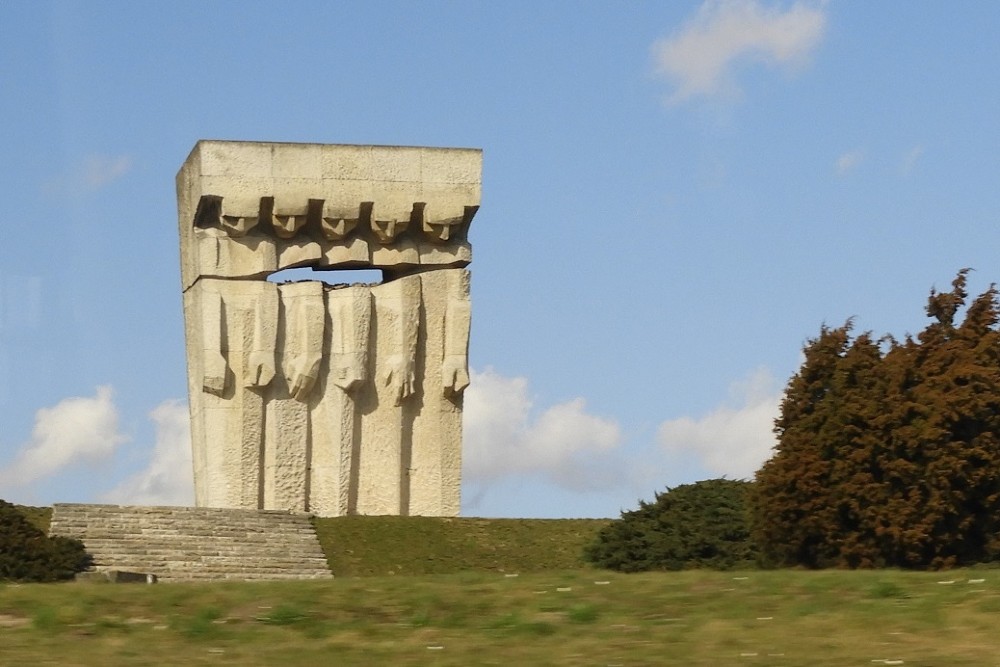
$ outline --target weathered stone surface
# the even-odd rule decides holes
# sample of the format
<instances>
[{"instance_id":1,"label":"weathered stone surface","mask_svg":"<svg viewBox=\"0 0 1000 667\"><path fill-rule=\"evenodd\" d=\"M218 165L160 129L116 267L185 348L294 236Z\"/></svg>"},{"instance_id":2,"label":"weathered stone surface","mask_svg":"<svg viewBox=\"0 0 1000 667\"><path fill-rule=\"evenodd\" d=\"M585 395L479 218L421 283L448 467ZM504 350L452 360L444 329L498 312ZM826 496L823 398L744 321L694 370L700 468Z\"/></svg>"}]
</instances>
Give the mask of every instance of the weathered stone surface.
<instances>
[{"instance_id":1,"label":"weathered stone surface","mask_svg":"<svg viewBox=\"0 0 1000 667\"><path fill-rule=\"evenodd\" d=\"M156 575L147 573L123 571L114 569L108 569L106 570L100 570L80 572L75 575L75 580L79 582L100 583L137 583L150 584L157 583L158 579Z\"/></svg>"},{"instance_id":2,"label":"weathered stone surface","mask_svg":"<svg viewBox=\"0 0 1000 667\"><path fill-rule=\"evenodd\" d=\"M469 381L467 362L470 315L467 229L480 204L481 151L466 149L200 141L177 177L182 271L197 505L306 511L321 515L386 514L456 515L459 508L462 394ZM387 281L378 285L329 286L313 280L275 285L265 279L276 271L300 265L324 270L381 268Z\"/></svg>"}]
</instances>

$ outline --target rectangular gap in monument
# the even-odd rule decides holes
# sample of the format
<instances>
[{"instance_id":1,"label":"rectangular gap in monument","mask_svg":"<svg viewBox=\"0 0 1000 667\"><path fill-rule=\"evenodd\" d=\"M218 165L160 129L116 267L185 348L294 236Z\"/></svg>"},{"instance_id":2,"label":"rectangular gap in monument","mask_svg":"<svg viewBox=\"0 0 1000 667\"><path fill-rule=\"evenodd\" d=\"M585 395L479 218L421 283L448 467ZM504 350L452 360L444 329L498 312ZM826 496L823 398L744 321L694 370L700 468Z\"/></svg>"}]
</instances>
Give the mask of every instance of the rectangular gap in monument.
<instances>
[{"instance_id":1,"label":"rectangular gap in monument","mask_svg":"<svg viewBox=\"0 0 1000 667\"><path fill-rule=\"evenodd\" d=\"M309 267L300 267L285 269L271 274L267 277L268 281L279 284L289 282L312 281L320 281L332 285L344 285L359 284L376 285L384 282L384 275L382 269L316 269Z\"/></svg>"}]
</instances>

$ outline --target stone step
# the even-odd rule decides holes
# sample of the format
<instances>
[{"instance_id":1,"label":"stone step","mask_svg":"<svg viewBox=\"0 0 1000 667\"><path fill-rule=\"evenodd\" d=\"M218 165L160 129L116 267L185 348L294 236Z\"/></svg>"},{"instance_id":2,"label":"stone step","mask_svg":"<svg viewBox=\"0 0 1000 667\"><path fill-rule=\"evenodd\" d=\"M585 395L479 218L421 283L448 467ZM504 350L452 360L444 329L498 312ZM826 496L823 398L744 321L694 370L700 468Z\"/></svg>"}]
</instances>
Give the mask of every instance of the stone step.
<instances>
[{"instance_id":1,"label":"stone step","mask_svg":"<svg viewBox=\"0 0 1000 667\"><path fill-rule=\"evenodd\" d=\"M293 555L297 557L310 556L317 556L316 550L305 546L294 548L287 546L265 547L257 545L242 545L236 544L222 545L198 543L192 544L159 544L146 541L112 540L92 540L88 538L87 543L91 549L99 550L103 553L144 553L148 555L182 553L190 555L208 555L221 556L237 554L242 555L277 557Z\"/></svg>"},{"instance_id":2,"label":"stone step","mask_svg":"<svg viewBox=\"0 0 1000 667\"><path fill-rule=\"evenodd\" d=\"M276 546L313 544L315 534L283 534L279 532L271 533L265 536L254 534L214 536L210 534L202 535L196 535L153 533L117 533L103 528L96 532L88 531L77 531L95 541L110 540L119 541L141 541L145 543L180 544L184 543L189 544L209 543L221 545L246 544L258 546ZM71 531L61 530L61 534L66 534Z\"/></svg>"},{"instance_id":3,"label":"stone step","mask_svg":"<svg viewBox=\"0 0 1000 667\"><path fill-rule=\"evenodd\" d=\"M108 505L57 504L54 508L49 534L80 538L94 559L94 569L132 571L155 574L160 581L213 580L321 579L332 577L308 515L287 512L202 508L119 506Z\"/></svg>"},{"instance_id":4,"label":"stone step","mask_svg":"<svg viewBox=\"0 0 1000 667\"><path fill-rule=\"evenodd\" d=\"M283 570L292 568L317 570L325 568L327 563L318 559L292 559L263 561L243 558L223 557L201 557L196 560L173 557L130 555L122 555L111 557L103 555L99 557L95 556L95 565L105 567L120 566L119 569L125 569L126 564L133 568L141 564L146 567L166 567L194 569L229 568L234 568L246 570Z\"/></svg>"},{"instance_id":5,"label":"stone step","mask_svg":"<svg viewBox=\"0 0 1000 667\"><path fill-rule=\"evenodd\" d=\"M320 559L272 559L268 561L234 557L198 557L194 559L181 558L176 556L170 557L129 554L94 556L95 565L105 567L120 566L119 569L125 569L126 564L132 567L142 564L147 567L179 567L204 569L211 568L232 568L265 570L297 568L304 569L322 569L326 567L325 561Z\"/></svg>"},{"instance_id":6,"label":"stone step","mask_svg":"<svg viewBox=\"0 0 1000 667\"><path fill-rule=\"evenodd\" d=\"M97 559L94 564L94 568L99 570L108 569L114 569L135 571L160 575L165 570L178 570L204 572L224 571L279 572L285 572L297 574L313 574L327 571L324 563L306 563L296 562L276 563L272 566L265 567L256 565L252 562L235 560L214 563L204 562L193 564L188 561L180 561L173 559L161 559L119 558L112 561Z\"/></svg>"},{"instance_id":7,"label":"stone step","mask_svg":"<svg viewBox=\"0 0 1000 667\"><path fill-rule=\"evenodd\" d=\"M261 574L249 572L232 572L210 573L206 575L185 572L175 575L169 574L162 576L158 576L158 581L171 583L176 582L205 581L265 581L288 580L315 580L330 579L330 573L311 575L280 573L267 573Z\"/></svg>"},{"instance_id":8,"label":"stone step","mask_svg":"<svg viewBox=\"0 0 1000 667\"><path fill-rule=\"evenodd\" d=\"M66 526L87 527L100 527L142 529L157 526L162 530L170 530L170 524L166 522L176 519L182 515L159 515L155 517L140 517L121 519L111 519L103 517L83 517L73 520L61 520ZM217 528L224 532L264 532L278 530L294 532L308 529L300 523L283 523L275 521L257 522L230 522L221 526L211 521L192 521L184 518L185 524L190 527L205 530Z\"/></svg>"}]
</instances>

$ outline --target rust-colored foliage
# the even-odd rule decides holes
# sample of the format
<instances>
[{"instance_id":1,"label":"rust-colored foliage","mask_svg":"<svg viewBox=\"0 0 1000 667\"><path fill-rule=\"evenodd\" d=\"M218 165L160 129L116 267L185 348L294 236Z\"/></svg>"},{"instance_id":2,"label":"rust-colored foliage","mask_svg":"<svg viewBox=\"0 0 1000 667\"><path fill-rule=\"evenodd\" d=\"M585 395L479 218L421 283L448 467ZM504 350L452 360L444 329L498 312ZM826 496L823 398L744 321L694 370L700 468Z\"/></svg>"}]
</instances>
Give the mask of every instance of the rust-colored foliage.
<instances>
[{"instance_id":1,"label":"rust-colored foliage","mask_svg":"<svg viewBox=\"0 0 1000 667\"><path fill-rule=\"evenodd\" d=\"M852 322L835 329L823 327L818 337L806 343L804 364L788 384L775 430L779 440L775 455L758 471L751 501L756 537L769 564L817 567L877 567L942 568L1000 558L1000 346L997 291L993 285L968 306L963 323L956 325L955 316L966 303L966 269L957 275L950 292L931 292L926 310L932 321L917 338L874 340L868 332L851 338Z\"/></svg>"}]
</instances>

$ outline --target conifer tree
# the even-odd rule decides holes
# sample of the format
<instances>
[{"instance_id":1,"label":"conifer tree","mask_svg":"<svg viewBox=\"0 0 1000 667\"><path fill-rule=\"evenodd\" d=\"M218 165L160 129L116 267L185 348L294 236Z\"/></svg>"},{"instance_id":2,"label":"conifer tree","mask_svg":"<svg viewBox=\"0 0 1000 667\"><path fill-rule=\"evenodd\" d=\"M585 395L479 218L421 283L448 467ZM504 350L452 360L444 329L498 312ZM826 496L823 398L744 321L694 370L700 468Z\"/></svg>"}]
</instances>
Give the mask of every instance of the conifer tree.
<instances>
[{"instance_id":1,"label":"conifer tree","mask_svg":"<svg viewBox=\"0 0 1000 667\"><path fill-rule=\"evenodd\" d=\"M899 413L893 439L900 488L906 486L905 502L897 499L887 510L882 524L891 526L895 544L892 558L898 565L914 567L943 567L995 557L996 546L991 544L1000 518L997 485L1000 481L1000 364L998 360L1000 336L995 328L998 318L996 289L992 286L971 304L961 325L956 325L954 317L966 298L966 270L957 275L951 293L931 293L926 312L935 320L918 336L918 342L908 341L906 356L910 371L902 390L905 409Z\"/></svg>"},{"instance_id":2,"label":"conifer tree","mask_svg":"<svg viewBox=\"0 0 1000 667\"><path fill-rule=\"evenodd\" d=\"M960 271L948 292L931 291L926 310L932 321L915 339L874 341L868 333L850 340L851 322L838 329L823 328L819 337L805 345L805 363L787 387L776 429L779 441L774 456L758 471L751 503L756 537L768 562L780 565L867 567L883 565L938 568L1000 558L1000 341L997 290L992 286L970 304L961 325L955 319L966 302L966 270Z\"/></svg>"},{"instance_id":3,"label":"conifer tree","mask_svg":"<svg viewBox=\"0 0 1000 667\"><path fill-rule=\"evenodd\" d=\"M812 567L842 565L840 543L855 540L850 527L858 522L859 504L843 487L864 482L853 478L864 466L849 463L865 459L866 454L860 447L873 418L869 397L875 376L874 368L882 358L877 345L867 333L850 342L850 321L835 329L823 327L819 337L808 342L804 350L805 363L788 384L775 429L780 441L776 453L757 474L758 485L750 497L754 515L767 518L755 522L755 535L762 548L765 562L776 564L801 564Z\"/></svg>"}]
</instances>

